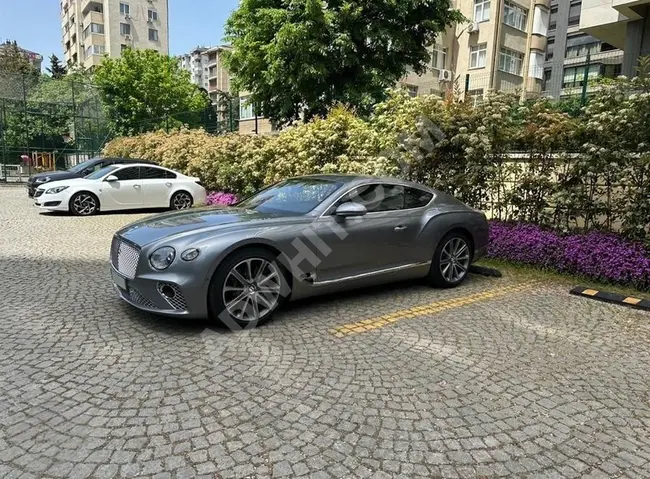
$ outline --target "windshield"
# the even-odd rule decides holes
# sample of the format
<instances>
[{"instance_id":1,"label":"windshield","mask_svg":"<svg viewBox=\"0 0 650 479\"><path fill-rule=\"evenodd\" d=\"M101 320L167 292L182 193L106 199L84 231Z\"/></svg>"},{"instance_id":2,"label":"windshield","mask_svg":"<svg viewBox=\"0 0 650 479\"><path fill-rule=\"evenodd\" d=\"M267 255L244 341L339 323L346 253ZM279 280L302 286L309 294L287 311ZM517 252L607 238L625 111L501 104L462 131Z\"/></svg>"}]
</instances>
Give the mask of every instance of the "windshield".
<instances>
[{"instance_id":1,"label":"windshield","mask_svg":"<svg viewBox=\"0 0 650 479\"><path fill-rule=\"evenodd\" d=\"M88 160L77 165L69 169L70 172L74 173L78 173L89 167L95 162L98 160L94 158L89 160Z\"/></svg>"},{"instance_id":2,"label":"windshield","mask_svg":"<svg viewBox=\"0 0 650 479\"><path fill-rule=\"evenodd\" d=\"M240 207L266 213L275 213L283 215L299 215L308 213L329 196L341 187L343 183L314 178L300 178L287 180L264 190L236 205Z\"/></svg>"},{"instance_id":3,"label":"windshield","mask_svg":"<svg viewBox=\"0 0 650 479\"><path fill-rule=\"evenodd\" d=\"M96 179L100 179L107 175L111 172L119 168L119 166L117 165L111 165L100 169L84 177L85 179L96 180Z\"/></svg>"}]
</instances>

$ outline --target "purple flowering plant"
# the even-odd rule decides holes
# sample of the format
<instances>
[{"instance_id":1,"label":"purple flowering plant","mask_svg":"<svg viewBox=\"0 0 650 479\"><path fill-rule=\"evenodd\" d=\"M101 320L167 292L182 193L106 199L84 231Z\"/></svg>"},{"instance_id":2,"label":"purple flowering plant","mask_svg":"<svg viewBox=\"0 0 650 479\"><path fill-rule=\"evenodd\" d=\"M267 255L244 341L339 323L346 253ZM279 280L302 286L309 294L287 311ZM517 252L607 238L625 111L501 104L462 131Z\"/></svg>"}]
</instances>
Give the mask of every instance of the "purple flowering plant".
<instances>
[{"instance_id":1,"label":"purple flowering plant","mask_svg":"<svg viewBox=\"0 0 650 479\"><path fill-rule=\"evenodd\" d=\"M537 225L518 223L506 223L492 220L490 227L489 257L535 266L550 270L577 275L600 281L632 286L644 290L650 290L650 253L642 244L629 241L614 234L594 231L583 234L572 233L566 235L547 230Z\"/></svg>"},{"instance_id":2,"label":"purple flowering plant","mask_svg":"<svg viewBox=\"0 0 650 479\"><path fill-rule=\"evenodd\" d=\"M216 206L214 205L225 206L229 206L234 204L239 201L238 196L232 193L220 192L210 192L207 196L206 200L206 204L210 206Z\"/></svg>"}]
</instances>

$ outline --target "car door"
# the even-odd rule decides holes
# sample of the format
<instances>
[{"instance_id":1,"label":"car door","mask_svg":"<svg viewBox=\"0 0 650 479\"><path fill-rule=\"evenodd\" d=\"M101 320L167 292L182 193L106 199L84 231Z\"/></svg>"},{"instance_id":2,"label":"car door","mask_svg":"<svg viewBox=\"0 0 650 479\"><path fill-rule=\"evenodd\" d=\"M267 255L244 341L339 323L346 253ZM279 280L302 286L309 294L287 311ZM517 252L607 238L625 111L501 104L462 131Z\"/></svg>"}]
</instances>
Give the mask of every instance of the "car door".
<instances>
[{"instance_id":1,"label":"car door","mask_svg":"<svg viewBox=\"0 0 650 479\"><path fill-rule=\"evenodd\" d=\"M372 183L355 188L335 203L315 224L316 234L327 247L320 260L317 270L318 281L324 281L377 271L407 264L412 257L405 257L405 247L408 243L407 236L414 229L411 224L412 220L401 212L404 205L404 193L403 188L388 184ZM339 205L352 200L367 207L368 212L365 216L341 219L333 214Z\"/></svg>"},{"instance_id":2,"label":"car door","mask_svg":"<svg viewBox=\"0 0 650 479\"><path fill-rule=\"evenodd\" d=\"M153 166L149 167L140 167L140 173L142 188L143 207L168 207L170 203L170 199L172 191L175 174L161 168Z\"/></svg>"},{"instance_id":3,"label":"car door","mask_svg":"<svg viewBox=\"0 0 650 479\"><path fill-rule=\"evenodd\" d=\"M143 204L142 191L140 176L139 167L135 166L129 166L118 169L111 174L118 178L117 181L108 181L104 180L104 184L102 187L102 202L109 203L111 209L120 209L141 208Z\"/></svg>"}]
</instances>

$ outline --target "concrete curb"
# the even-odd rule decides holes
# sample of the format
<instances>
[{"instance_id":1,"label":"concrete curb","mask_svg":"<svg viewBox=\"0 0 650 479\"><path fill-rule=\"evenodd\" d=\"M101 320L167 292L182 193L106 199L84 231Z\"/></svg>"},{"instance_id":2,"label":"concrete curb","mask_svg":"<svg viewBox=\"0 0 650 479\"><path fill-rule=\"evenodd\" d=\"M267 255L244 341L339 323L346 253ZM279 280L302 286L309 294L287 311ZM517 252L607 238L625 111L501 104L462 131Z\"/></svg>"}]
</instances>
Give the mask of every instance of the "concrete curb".
<instances>
[{"instance_id":1,"label":"concrete curb","mask_svg":"<svg viewBox=\"0 0 650 479\"><path fill-rule=\"evenodd\" d=\"M580 286L575 286L570 292L570 294L605 302L629 307L646 311L650 311L650 300L633 297L609 292L596 290L592 288L588 288Z\"/></svg>"}]
</instances>

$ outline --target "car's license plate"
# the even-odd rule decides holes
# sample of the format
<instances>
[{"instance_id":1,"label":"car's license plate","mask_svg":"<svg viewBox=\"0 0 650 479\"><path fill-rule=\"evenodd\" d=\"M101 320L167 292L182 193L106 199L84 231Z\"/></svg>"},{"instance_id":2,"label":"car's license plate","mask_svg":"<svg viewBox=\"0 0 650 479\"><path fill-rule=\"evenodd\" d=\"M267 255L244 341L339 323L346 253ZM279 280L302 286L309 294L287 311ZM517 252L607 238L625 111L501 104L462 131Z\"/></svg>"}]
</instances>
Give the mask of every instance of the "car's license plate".
<instances>
[{"instance_id":1,"label":"car's license plate","mask_svg":"<svg viewBox=\"0 0 650 479\"><path fill-rule=\"evenodd\" d=\"M112 278L114 283L123 290L127 290L127 284L126 279L121 276L114 270L112 270Z\"/></svg>"}]
</instances>

